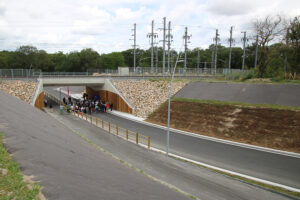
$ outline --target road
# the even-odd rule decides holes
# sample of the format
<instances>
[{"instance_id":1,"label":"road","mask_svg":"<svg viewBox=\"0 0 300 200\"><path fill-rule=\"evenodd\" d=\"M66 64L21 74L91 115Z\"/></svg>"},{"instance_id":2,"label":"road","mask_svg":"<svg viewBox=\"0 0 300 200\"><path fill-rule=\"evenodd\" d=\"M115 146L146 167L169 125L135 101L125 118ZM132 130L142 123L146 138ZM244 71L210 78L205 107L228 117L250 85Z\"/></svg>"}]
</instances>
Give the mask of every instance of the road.
<instances>
[{"instance_id":1,"label":"road","mask_svg":"<svg viewBox=\"0 0 300 200\"><path fill-rule=\"evenodd\" d=\"M218 167L250 176L296 188L300 189L300 158L267 152L259 150L246 148L205 139L182 134L181 133L172 131L170 134L170 152L193 160L201 162ZM116 124L121 127L135 131L151 137L152 146L165 151L166 141L166 132L164 129L158 128L133 121L111 114L101 114L96 115L106 121ZM45 88L45 90L53 95L58 95L58 92L53 90L52 88Z\"/></svg>"},{"instance_id":2,"label":"road","mask_svg":"<svg viewBox=\"0 0 300 200\"><path fill-rule=\"evenodd\" d=\"M256 84L234 83L218 83L196 82L191 82L177 93L174 97L189 98L193 99L214 100L234 102L240 102L260 104L272 104L288 106L300 106L300 84Z\"/></svg>"},{"instance_id":3,"label":"road","mask_svg":"<svg viewBox=\"0 0 300 200\"><path fill-rule=\"evenodd\" d=\"M110 200L120 199L135 200L146 199L176 199L180 200L189 198L180 193L145 176L123 164L118 160L91 145L61 123L47 114L16 98L2 92L0 92L0 132L4 133L5 146L8 152L12 154L12 158L18 162L23 174L28 175L33 175L35 180L43 187L42 191L46 198L50 200L83 200L106 199Z\"/></svg>"}]
</instances>

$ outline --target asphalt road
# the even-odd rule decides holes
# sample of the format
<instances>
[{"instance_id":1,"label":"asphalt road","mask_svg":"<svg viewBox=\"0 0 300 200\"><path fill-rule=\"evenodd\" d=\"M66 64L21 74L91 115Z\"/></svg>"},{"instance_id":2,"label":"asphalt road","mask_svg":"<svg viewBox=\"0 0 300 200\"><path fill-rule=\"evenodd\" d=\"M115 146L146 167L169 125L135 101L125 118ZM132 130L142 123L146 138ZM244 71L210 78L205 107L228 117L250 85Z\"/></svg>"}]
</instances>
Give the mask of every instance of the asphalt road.
<instances>
[{"instance_id":1,"label":"asphalt road","mask_svg":"<svg viewBox=\"0 0 300 200\"><path fill-rule=\"evenodd\" d=\"M169 152L197 161L232 171L270 181L292 187L300 189L300 158L288 156L252 149L227 144L190 136L171 131L170 136L170 147ZM126 119L118 116L106 113L102 113L95 115L98 117L106 121L110 122L119 126L151 137L151 145L162 150L166 150L166 130ZM58 95L58 92L50 88L45 88L45 90L53 95Z\"/></svg>"},{"instance_id":2,"label":"asphalt road","mask_svg":"<svg viewBox=\"0 0 300 200\"><path fill-rule=\"evenodd\" d=\"M69 129L49 115L16 98L2 92L0 92L0 131L4 134L5 146L14 159L19 163L22 171L25 175L34 175L34 180L40 181L40 185L44 187L42 191L47 199L80 200L87 199L122 199L135 200L146 199L176 199L180 200L188 198L182 194L173 190L168 187L157 182L124 165L119 161L97 149L85 141Z\"/></svg>"},{"instance_id":3,"label":"asphalt road","mask_svg":"<svg viewBox=\"0 0 300 200\"><path fill-rule=\"evenodd\" d=\"M196 82L191 82L177 93L174 97L189 98L193 99L214 100L236 102L254 103L261 104L272 104L290 106L300 106L300 85L294 84L255 84L233 83L218 83Z\"/></svg>"},{"instance_id":4,"label":"asphalt road","mask_svg":"<svg viewBox=\"0 0 300 200\"><path fill-rule=\"evenodd\" d=\"M175 159L169 158L162 154L153 152L126 141L114 135L108 133L84 120L78 118L78 117L65 113L63 115L59 114L57 109L54 109L54 112L49 112L50 115L53 116L64 124L87 138L95 144L100 146L120 159L126 161L149 175L166 183L169 183L177 188L203 200L227 200L264 200L266 199L279 200L289 199L289 197L265 190L223 175L212 172L209 170L184 162Z\"/></svg>"}]
</instances>

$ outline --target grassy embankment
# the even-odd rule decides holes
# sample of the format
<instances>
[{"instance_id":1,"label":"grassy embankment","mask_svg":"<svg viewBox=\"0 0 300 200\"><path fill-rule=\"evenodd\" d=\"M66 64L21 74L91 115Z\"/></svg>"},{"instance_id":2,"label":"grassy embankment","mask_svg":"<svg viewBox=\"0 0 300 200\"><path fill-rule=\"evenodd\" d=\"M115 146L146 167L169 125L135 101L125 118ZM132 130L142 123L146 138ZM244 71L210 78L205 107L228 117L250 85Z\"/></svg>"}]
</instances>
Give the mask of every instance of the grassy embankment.
<instances>
[{"instance_id":1,"label":"grassy embankment","mask_svg":"<svg viewBox=\"0 0 300 200\"><path fill-rule=\"evenodd\" d=\"M3 136L0 132L0 198L1 200L16 199L29 199L31 200L36 199L34 200L40 199L38 196L40 191L40 187L37 183L33 183L24 181L24 177L21 173L17 163L12 160L11 159L9 154L5 149L3 145Z\"/></svg>"},{"instance_id":2,"label":"grassy embankment","mask_svg":"<svg viewBox=\"0 0 300 200\"><path fill-rule=\"evenodd\" d=\"M214 100L205 100L197 99L179 98L172 98L172 101L177 101L186 102L207 104L222 105L229 105L245 107L264 108L276 109L287 110L300 110L300 107L292 106L286 106L270 104L256 104L252 103L234 102L230 102Z\"/></svg>"}]
</instances>

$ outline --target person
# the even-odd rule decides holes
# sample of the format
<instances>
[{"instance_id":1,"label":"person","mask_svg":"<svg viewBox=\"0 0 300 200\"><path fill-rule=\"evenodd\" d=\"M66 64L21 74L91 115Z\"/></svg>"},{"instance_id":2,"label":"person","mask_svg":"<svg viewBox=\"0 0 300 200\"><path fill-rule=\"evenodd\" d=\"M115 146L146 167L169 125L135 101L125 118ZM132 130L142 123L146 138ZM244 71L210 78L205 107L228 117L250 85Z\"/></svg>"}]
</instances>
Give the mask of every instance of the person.
<instances>
[{"instance_id":1,"label":"person","mask_svg":"<svg viewBox=\"0 0 300 200\"><path fill-rule=\"evenodd\" d=\"M52 104L50 102L49 108L52 109Z\"/></svg>"},{"instance_id":2,"label":"person","mask_svg":"<svg viewBox=\"0 0 300 200\"><path fill-rule=\"evenodd\" d=\"M110 103L106 102L106 111L109 111L109 104Z\"/></svg>"},{"instance_id":3,"label":"person","mask_svg":"<svg viewBox=\"0 0 300 200\"><path fill-rule=\"evenodd\" d=\"M63 102L66 106L66 99L67 98L63 97Z\"/></svg>"},{"instance_id":4,"label":"person","mask_svg":"<svg viewBox=\"0 0 300 200\"><path fill-rule=\"evenodd\" d=\"M113 104L111 102L110 107L111 112L113 109Z\"/></svg>"},{"instance_id":5,"label":"person","mask_svg":"<svg viewBox=\"0 0 300 200\"><path fill-rule=\"evenodd\" d=\"M47 107L47 99L44 99L44 106Z\"/></svg>"}]
</instances>

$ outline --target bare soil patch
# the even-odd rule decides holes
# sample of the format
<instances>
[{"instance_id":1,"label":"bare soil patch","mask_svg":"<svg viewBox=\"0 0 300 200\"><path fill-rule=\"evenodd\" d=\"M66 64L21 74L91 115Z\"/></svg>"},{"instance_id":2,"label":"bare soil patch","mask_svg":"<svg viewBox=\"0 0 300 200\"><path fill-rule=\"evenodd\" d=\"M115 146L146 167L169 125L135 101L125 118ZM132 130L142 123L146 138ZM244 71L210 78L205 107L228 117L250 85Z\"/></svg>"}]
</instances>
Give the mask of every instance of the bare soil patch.
<instances>
[{"instance_id":1,"label":"bare soil patch","mask_svg":"<svg viewBox=\"0 0 300 200\"><path fill-rule=\"evenodd\" d=\"M300 153L300 111L265 108L246 107L234 105L224 105L203 103L185 102L174 100L171 105L171 127L174 128L192 132L203 135L239 142L266 147L271 148L288 151ZM146 121L162 125L167 125L167 103L166 103L148 117Z\"/></svg>"}]
</instances>

